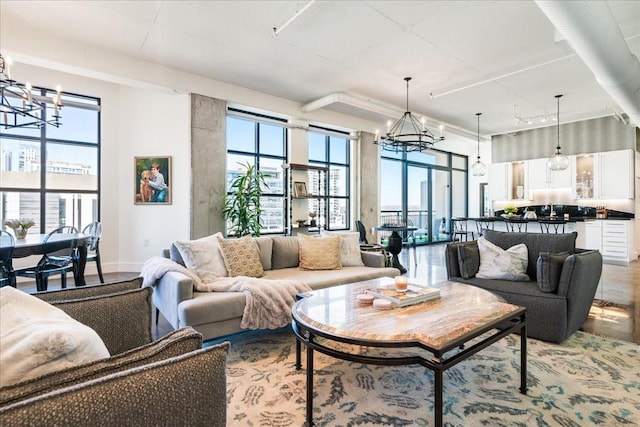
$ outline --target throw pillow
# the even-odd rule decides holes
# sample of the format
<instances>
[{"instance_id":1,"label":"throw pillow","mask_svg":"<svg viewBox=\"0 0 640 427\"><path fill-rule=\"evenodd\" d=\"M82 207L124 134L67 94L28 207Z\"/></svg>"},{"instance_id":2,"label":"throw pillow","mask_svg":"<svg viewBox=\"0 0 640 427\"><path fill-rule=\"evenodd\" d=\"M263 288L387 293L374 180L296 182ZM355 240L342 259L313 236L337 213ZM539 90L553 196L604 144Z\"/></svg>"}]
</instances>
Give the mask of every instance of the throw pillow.
<instances>
[{"instance_id":1,"label":"throw pillow","mask_svg":"<svg viewBox=\"0 0 640 427\"><path fill-rule=\"evenodd\" d=\"M299 265L299 242L296 237L284 236L272 236L273 243L272 254L272 270L287 268L296 267Z\"/></svg>"},{"instance_id":2,"label":"throw pillow","mask_svg":"<svg viewBox=\"0 0 640 427\"><path fill-rule=\"evenodd\" d=\"M255 277L260 277L264 275L264 270L260 259L260 255L257 244L251 235L236 239L225 239L218 235L218 240L227 271L230 277L242 276Z\"/></svg>"},{"instance_id":3,"label":"throw pillow","mask_svg":"<svg viewBox=\"0 0 640 427\"><path fill-rule=\"evenodd\" d=\"M197 274L204 283L211 282L214 278L227 276L227 271L218 242L218 237L223 237L221 232L195 240L183 241L175 241L174 244L177 248L187 268Z\"/></svg>"},{"instance_id":4,"label":"throw pillow","mask_svg":"<svg viewBox=\"0 0 640 427\"><path fill-rule=\"evenodd\" d=\"M475 277L479 278L511 280L514 281L529 281L530 279L526 273L528 260L528 252L526 244L518 244L505 250L481 237L477 241L480 257L480 265Z\"/></svg>"},{"instance_id":5,"label":"throw pillow","mask_svg":"<svg viewBox=\"0 0 640 427\"><path fill-rule=\"evenodd\" d=\"M469 279L474 277L479 270L480 262L480 255L477 243L465 243L457 246L457 251L460 274L465 279Z\"/></svg>"},{"instance_id":6,"label":"throw pillow","mask_svg":"<svg viewBox=\"0 0 640 427\"><path fill-rule=\"evenodd\" d=\"M537 281L540 291L548 293L556 293L559 284L563 266L565 259L571 254L568 252L557 253L541 252L538 257L536 265L537 269Z\"/></svg>"},{"instance_id":7,"label":"throw pillow","mask_svg":"<svg viewBox=\"0 0 640 427\"><path fill-rule=\"evenodd\" d=\"M95 331L75 320L61 310L33 296L9 286L0 288L0 361L2 372L0 376L0 387L70 367L109 357L109 353L105 345Z\"/></svg>"},{"instance_id":8,"label":"throw pillow","mask_svg":"<svg viewBox=\"0 0 640 427\"><path fill-rule=\"evenodd\" d=\"M298 237L300 250L299 254L300 260L300 268L306 270L328 270L341 269L340 258L340 236L322 237L311 237L301 234Z\"/></svg>"},{"instance_id":9,"label":"throw pillow","mask_svg":"<svg viewBox=\"0 0 640 427\"><path fill-rule=\"evenodd\" d=\"M328 237L336 235L340 237L340 262L343 267L360 266L364 266L360 251L360 234L357 232L334 232L323 230L321 230L321 237Z\"/></svg>"}]
</instances>

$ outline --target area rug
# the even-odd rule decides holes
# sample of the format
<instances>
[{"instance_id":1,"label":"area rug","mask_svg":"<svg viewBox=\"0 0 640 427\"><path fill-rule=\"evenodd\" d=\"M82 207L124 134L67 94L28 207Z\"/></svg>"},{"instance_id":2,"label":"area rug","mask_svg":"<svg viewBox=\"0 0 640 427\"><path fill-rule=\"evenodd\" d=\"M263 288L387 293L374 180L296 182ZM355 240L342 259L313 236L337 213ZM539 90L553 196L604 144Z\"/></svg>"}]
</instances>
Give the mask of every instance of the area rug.
<instances>
[{"instance_id":1,"label":"area rug","mask_svg":"<svg viewBox=\"0 0 640 427\"><path fill-rule=\"evenodd\" d=\"M528 339L528 395L519 393L520 341L518 336L510 336L494 344L444 373L444 426L561 426L566 427L603 426L640 426L640 346L579 332L560 345ZM316 426L433 426L433 372L418 365L391 367L368 365L343 361L315 352L314 395L314 422ZM305 419L306 378L304 367L305 355L303 351L303 370L295 371L295 339L289 327L274 331L248 332L231 337L232 348L228 359L227 378L228 407L227 426L303 426Z\"/></svg>"}]
</instances>

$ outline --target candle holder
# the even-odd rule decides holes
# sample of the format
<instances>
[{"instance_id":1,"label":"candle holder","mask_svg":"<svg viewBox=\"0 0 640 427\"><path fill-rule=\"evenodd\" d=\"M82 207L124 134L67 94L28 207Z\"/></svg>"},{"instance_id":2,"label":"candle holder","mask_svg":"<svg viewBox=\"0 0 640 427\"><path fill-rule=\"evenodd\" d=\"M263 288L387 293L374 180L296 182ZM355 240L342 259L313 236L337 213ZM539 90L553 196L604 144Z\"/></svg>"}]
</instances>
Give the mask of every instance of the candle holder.
<instances>
[{"instance_id":1,"label":"candle holder","mask_svg":"<svg viewBox=\"0 0 640 427\"><path fill-rule=\"evenodd\" d=\"M407 291L408 285L408 278L403 276L396 276L394 280L395 290L398 292L403 293Z\"/></svg>"}]
</instances>

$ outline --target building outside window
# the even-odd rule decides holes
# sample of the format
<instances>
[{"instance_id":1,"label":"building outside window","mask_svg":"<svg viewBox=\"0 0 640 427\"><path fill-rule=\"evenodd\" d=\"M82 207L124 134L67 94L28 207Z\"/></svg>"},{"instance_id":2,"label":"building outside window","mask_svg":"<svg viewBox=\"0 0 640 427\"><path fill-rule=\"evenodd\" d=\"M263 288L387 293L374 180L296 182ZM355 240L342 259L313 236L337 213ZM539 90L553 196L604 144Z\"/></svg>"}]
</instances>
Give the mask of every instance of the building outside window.
<instances>
[{"instance_id":1,"label":"building outside window","mask_svg":"<svg viewBox=\"0 0 640 427\"><path fill-rule=\"evenodd\" d=\"M235 176L243 174L245 170L244 165L257 165L257 168L268 176L265 180L269 187L263 190L261 201L263 212L261 220L262 227L261 234L276 233L283 233L285 229L285 187L283 166L286 162L287 144L287 136L286 121L275 118L245 112L230 108L227 117L227 190ZM282 127L278 124L279 120L283 123Z\"/></svg>"},{"instance_id":2,"label":"building outside window","mask_svg":"<svg viewBox=\"0 0 640 427\"><path fill-rule=\"evenodd\" d=\"M327 184L329 199L328 222L323 217L325 210L317 199L309 199L309 212L317 212L320 224L328 224L329 229L349 229L350 221L350 140L347 133L344 138L336 135L344 132L310 126L308 134L309 148L309 164L327 167L329 171ZM325 194L324 188L317 188L319 183L310 176L308 180L311 186L309 190L311 194Z\"/></svg>"},{"instance_id":3,"label":"building outside window","mask_svg":"<svg viewBox=\"0 0 640 427\"><path fill-rule=\"evenodd\" d=\"M99 220L100 170L100 99L92 97L62 93L61 127L46 125L41 128L5 128L0 120L0 221L4 230L4 222L8 219L26 218L34 220L35 226L30 229L30 233L45 233L62 226L74 226L80 230L89 223ZM50 98L56 93L45 89L33 88L37 93Z\"/></svg>"}]
</instances>

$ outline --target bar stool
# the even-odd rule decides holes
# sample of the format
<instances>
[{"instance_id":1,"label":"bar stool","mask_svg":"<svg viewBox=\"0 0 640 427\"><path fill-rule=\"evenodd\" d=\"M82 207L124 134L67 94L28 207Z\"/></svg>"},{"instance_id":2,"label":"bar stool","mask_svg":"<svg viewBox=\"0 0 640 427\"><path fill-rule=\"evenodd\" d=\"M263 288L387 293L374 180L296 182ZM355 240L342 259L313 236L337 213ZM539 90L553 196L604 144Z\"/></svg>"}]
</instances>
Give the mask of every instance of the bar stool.
<instances>
[{"instance_id":1,"label":"bar stool","mask_svg":"<svg viewBox=\"0 0 640 427\"><path fill-rule=\"evenodd\" d=\"M495 221L495 217L484 217L480 218L476 218L475 220L477 231L479 237L483 235L483 230L485 229L489 229L494 230Z\"/></svg>"},{"instance_id":2,"label":"bar stool","mask_svg":"<svg viewBox=\"0 0 640 427\"><path fill-rule=\"evenodd\" d=\"M556 235L561 228L561 233L564 233L564 227L567 221L563 220L554 220L550 219L548 220L539 220L540 227L542 233L550 233L552 229L556 233Z\"/></svg>"},{"instance_id":3,"label":"bar stool","mask_svg":"<svg viewBox=\"0 0 640 427\"><path fill-rule=\"evenodd\" d=\"M452 229L453 233L453 240L457 241L459 236L461 242L463 235L466 242L467 240L470 233L472 241L475 239L473 231L469 231L467 226L468 220L467 218L451 218Z\"/></svg>"},{"instance_id":4,"label":"bar stool","mask_svg":"<svg viewBox=\"0 0 640 427\"><path fill-rule=\"evenodd\" d=\"M527 232L527 228L528 220L526 219L520 219L514 218L512 219L505 219L505 222L507 226L507 230L510 232Z\"/></svg>"}]
</instances>

